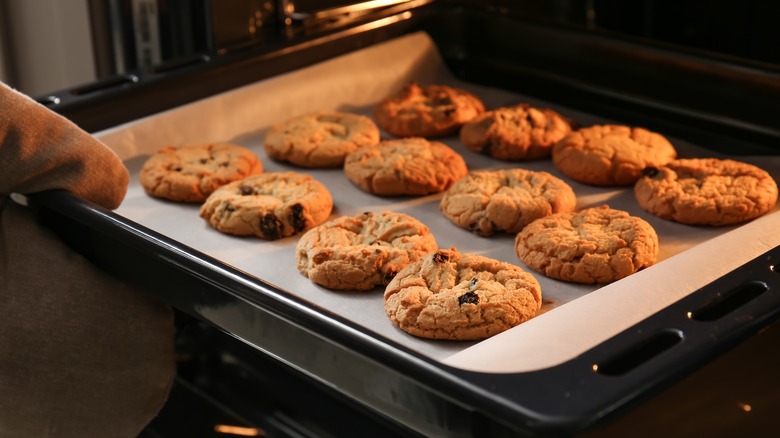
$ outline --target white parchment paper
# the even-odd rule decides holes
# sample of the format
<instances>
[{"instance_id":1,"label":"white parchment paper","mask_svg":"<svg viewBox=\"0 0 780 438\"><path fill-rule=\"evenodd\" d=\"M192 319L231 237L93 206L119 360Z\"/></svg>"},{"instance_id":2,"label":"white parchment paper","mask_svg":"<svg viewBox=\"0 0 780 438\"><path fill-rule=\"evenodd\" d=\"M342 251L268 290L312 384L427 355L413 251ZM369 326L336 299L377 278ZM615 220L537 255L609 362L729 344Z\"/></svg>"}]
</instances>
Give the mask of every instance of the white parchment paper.
<instances>
[{"instance_id":1,"label":"white parchment paper","mask_svg":"<svg viewBox=\"0 0 780 438\"><path fill-rule=\"evenodd\" d=\"M497 89L460 82L449 74L431 39L425 33L416 33L263 81L98 133L98 137L121 156L131 173L131 186L117 213L161 233L436 360L460 368L485 372L523 372L553 366L572 358L764 252L780 244L780 215L777 211L742 226L716 228L687 226L655 218L638 207L630 188L600 188L579 184L563 176L549 160L515 163L503 162L466 150L456 136L441 140L463 155L470 169L521 167L549 172L567 181L578 195L578 208L607 204L645 219L655 227L660 241L659 264L605 287L564 283L534 273L542 286L544 305L538 317L483 342L455 342L418 339L395 328L385 316L381 288L366 292L330 291L314 284L296 270L294 251L298 236L275 241L228 236L213 230L198 215L199 206L174 203L148 197L138 183L138 171L150 153L166 145L228 141L247 147L260 156L266 171L301 171L323 182L333 194L335 207L331 218L363 212L391 210L410 214L430 227L440 247L456 247L462 252L474 252L524 267L513 252L514 235L498 235L484 239L452 225L438 210L441 194L423 197L376 197L361 191L345 178L342 169L312 170L270 161L263 149L263 134L272 124L297 115L319 110L336 110L370 115L373 105L411 80L424 84L448 84L471 91L484 100L487 109L524 102L555 109L585 126L596 123L619 122L573 111L554 102L545 102ZM671 138L681 157L718 156L705 148ZM780 157L740 157L771 172L777 181L780 174Z\"/></svg>"}]
</instances>

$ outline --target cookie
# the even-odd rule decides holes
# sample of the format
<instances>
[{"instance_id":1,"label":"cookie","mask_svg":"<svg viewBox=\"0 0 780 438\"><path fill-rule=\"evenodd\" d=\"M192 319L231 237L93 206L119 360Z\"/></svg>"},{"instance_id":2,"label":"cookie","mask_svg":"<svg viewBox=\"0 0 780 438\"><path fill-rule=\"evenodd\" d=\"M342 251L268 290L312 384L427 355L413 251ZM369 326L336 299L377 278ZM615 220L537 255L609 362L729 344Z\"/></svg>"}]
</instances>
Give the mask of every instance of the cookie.
<instances>
[{"instance_id":1,"label":"cookie","mask_svg":"<svg viewBox=\"0 0 780 438\"><path fill-rule=\"evenodd\" d=\"M228 234L240 236L248 236L252 235L268 240L274 240L300 233L324 222L329 216L333 207L333 201L330 193L325 186L308 175L292 172L272 172L246 178L223 186L212 193L200 208L200 216L218 231Z\"/></svg>"},{"instance_id":2,"label":"cookie","mask_svg":"<svg viewBox=\"0 0 780 438\"><path fill-rule=\"evenodd\" d=\"M557 214L538 219L527 226L515 237L515 253L529 267L551 278L572 282L605 284L621 279L655 263L659 247L657 234L649 223L624 211L602 206L574 212Z\"/></svg>"},{"instance_id":3,"label":"cookie","mask_svg":"<svg viewBox=\"0 0 780 438\"><path fill-rule=\"evenodd\" d=\"M312 168L328 168L341 166L346 155L360 147L376 145L380 139L379 129L369 117L347 113L322 111L296 117L275 125L266 133L264 146L268 156L277 161L288 162L298 166Z\"/></svg>"},{"instance_id":4,"label":"cookie","mask_svg":"<svg viewBox=\"0 0 780 438\"><path fill-rule=\"evenodd\" d=\"M423 88L413 82L408 84L397 93L387 97L374 108L374 118L379 126L392 135L399 137L435 137L444 136L457 131L463 124L472 120L484 111L484 106L481 100L469 92L442 85L430 85Z\"/></svg>"},{"instance_id":5,"label":"cookie","mask_svg":"<svg viewBox=\"0 0 780 438\"><path fill-rule=\"evenodd\" d=\"M420 138L407 138L383 141L376 147L363 147L348 155L344 164L344 171L347 178L364 191L377 195L423 195L441 192L467 174L467 167L463 157L445 144Z\"/></svg>"},{"instance_id":6,"label":"cookie","mask_svg":"<svg viewBox=\"0 0 780 438\"><path fill-rule=\"evenodd\" d=\"M521 169L492 170L473 171L453 185L444 195L440 203L440 209L445 216L455 224L485 238L497 232L517 233L533 220L552 214L572 211L576 206L576 196L571 187L562 180L546 172L539 172Z\"/></svg>"},{"instance_id":7,"label":"cookie","mask_svg":"<svg viewBox=\"0 0 780 438\"><path fill-rule=\"evenodd\" d=\"M658 217L686 224L720 226L748 221L764 214L773 208L778 198L778 188L776 183L767 172L751 164L727 159L702 158L698 159L678 159L661 168L647 167L633 189L639 206Z\"/></svg>"},{"instance_id":8,"label":"cookie","mask_svg":"<svg viewBox=\"0 0 780 438\"><path fill-rule=\"evenodd\" d=\"M425 225L413 217L401 213L389 212L375 213L367 212L351 217L341 217L327 222L306 232L300 239L296 248L296 263L299 270L313 282L328 288L343 290L367 290L379 285L387 284L396 274L410 263L419 259L425 254L437 249L436 240Z\"/></svg>"},{"instance_id":9,"label":"cookie","mask_svg":"<svg viewBox=\"0 0 780 438\"><path fill-rule=\"evenodd\" d=\"M561 115L550 109L538 109L525 104L499 108L480 115L471 121L464 124L460 131L460 138L463 144L470 150L483 153L497 159L509 161L534 160L550 156L553 145L572 131L570 124Z\"/></svg>"},{"instance_id":10,"label":"cookie","mask_svg":"<svg viewBox=\"0 0 780 438\"><path fill-rule=\"evenodd\" d=\"M249 150L237 145L226 143L211 143L205 144L164 147L150 156L143 165L139 175L140 182L146 193L152 196L182 202L202 202L220 186L253 175L262 173L263 167L259 159Z\"/></svg>"},{"instance_id":11,"label":"cookie","mask_svg":"<svg viewBox=\"0 0 780 438\"><path fill-rule=\"evenodd\" d=\"M598 125L577 130L569 134L553 146L552 157L555 166L565 175L577 181L592 185L609 186L618 186L633 185L639 178L644 167L661 167L676 158L676 152L672 144L663 136L645 129L616 125Z\"/></svg>"},{"instance_id":12,"label":"cookie","mask_svg":"<svg viewBox=\"0 0 780 438\"><path fill-rule=\"evenodd\" d=\"M475 254L462 254L454 248L450 250L441 249L426 255L420 260L406 267L387 285L384 295L386 313L394 325L415 336L434 339L465 340L482 340L511 328L532 318L540 310L542 297L540 285L534 277L520 267Z\"/></svg>"}]
</instances>

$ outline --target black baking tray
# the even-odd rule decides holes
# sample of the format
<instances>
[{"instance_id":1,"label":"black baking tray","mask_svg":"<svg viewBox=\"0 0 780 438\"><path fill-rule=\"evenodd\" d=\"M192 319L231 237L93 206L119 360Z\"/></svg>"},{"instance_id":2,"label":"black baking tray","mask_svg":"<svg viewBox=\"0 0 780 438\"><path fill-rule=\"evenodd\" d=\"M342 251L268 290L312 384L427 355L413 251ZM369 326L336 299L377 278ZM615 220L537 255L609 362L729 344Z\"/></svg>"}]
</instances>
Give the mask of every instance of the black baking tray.
<instances>
[{"instance_id":1,"label":"black baking tray","mask_svg":"<svg viewBox=\"0 0 780 438\"><path fill-rule=\"evenodd\" d=\"M775 321L780 313L780 247L770 251L592 349L560 365L533 372L509 374L478 373L449 367L378 335L129 220L62 192L45 192L28 197L39 218L87 256L113 274L138 283L182 311L210 323L278 361L317 380L369 408L428 436L566 436L587 430L631 408ZM449 67L460 79L515 91L670 134L730 154L778 154L780 79L771 67L681 51L641 41L530 20L506 11L453 2L413 2L380 10L341 28L300 29L269 44L201 54L194 63L137 72L93 86L57 93L51 107L93 132L415 31L424 30L433 38Z\"/></svg>"}]
</instances>

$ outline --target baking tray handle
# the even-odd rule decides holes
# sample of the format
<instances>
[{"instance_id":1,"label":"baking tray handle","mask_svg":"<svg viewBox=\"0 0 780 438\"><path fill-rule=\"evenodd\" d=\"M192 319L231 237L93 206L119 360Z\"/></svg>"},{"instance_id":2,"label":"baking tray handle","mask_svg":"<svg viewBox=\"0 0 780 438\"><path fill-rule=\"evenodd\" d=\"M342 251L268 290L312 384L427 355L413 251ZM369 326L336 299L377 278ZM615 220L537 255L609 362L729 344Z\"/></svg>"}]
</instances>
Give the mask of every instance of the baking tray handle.
<instances>
[{"instance_id":1,"label":"baking tray handle","mask_svg":"<svg viewBox=\"0 0 780 438\"><path fill-rule=\"evenodd\" d=\"M631 398L631 394L643 394L642 398L623 405L615 404L594 415L600 418L615 409L624 410L669 386L677 380L729 350L747 338L758 333L780 318L780 247L776 247L680 300L586 353L575 362L592 368L591 378L579 379L581 395L587 400L592 392L622 394L622 397L612 398L624 401Z\"/></svg>"}]
</instances>

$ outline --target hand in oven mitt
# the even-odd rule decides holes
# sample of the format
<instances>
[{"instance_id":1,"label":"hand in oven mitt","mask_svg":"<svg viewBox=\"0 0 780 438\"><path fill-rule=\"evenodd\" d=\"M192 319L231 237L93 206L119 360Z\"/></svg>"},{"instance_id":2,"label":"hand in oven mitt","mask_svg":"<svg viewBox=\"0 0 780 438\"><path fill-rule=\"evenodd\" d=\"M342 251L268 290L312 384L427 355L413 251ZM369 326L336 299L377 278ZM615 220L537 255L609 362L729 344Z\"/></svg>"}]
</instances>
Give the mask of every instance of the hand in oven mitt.
<instances>
[{"instance_id":1,"label":"hand in oven mitt","mask_svg":"<svg viewBox=\"0 0 780 438\"><path fill-rule=\"evenodd\" d=\"M103 272L61 241L54 233L38 223L30 210L10 200L10 193L28 194L51 189L65 189L84 199L109 209L117 208L128 187L128 172L116 155L101 143L69 121L0 83L0 436L100 436L135 437L151 421L166 400L175 371L173 356L173 319L170 307L158 299Z\"/></svg>"}]
</instances>

